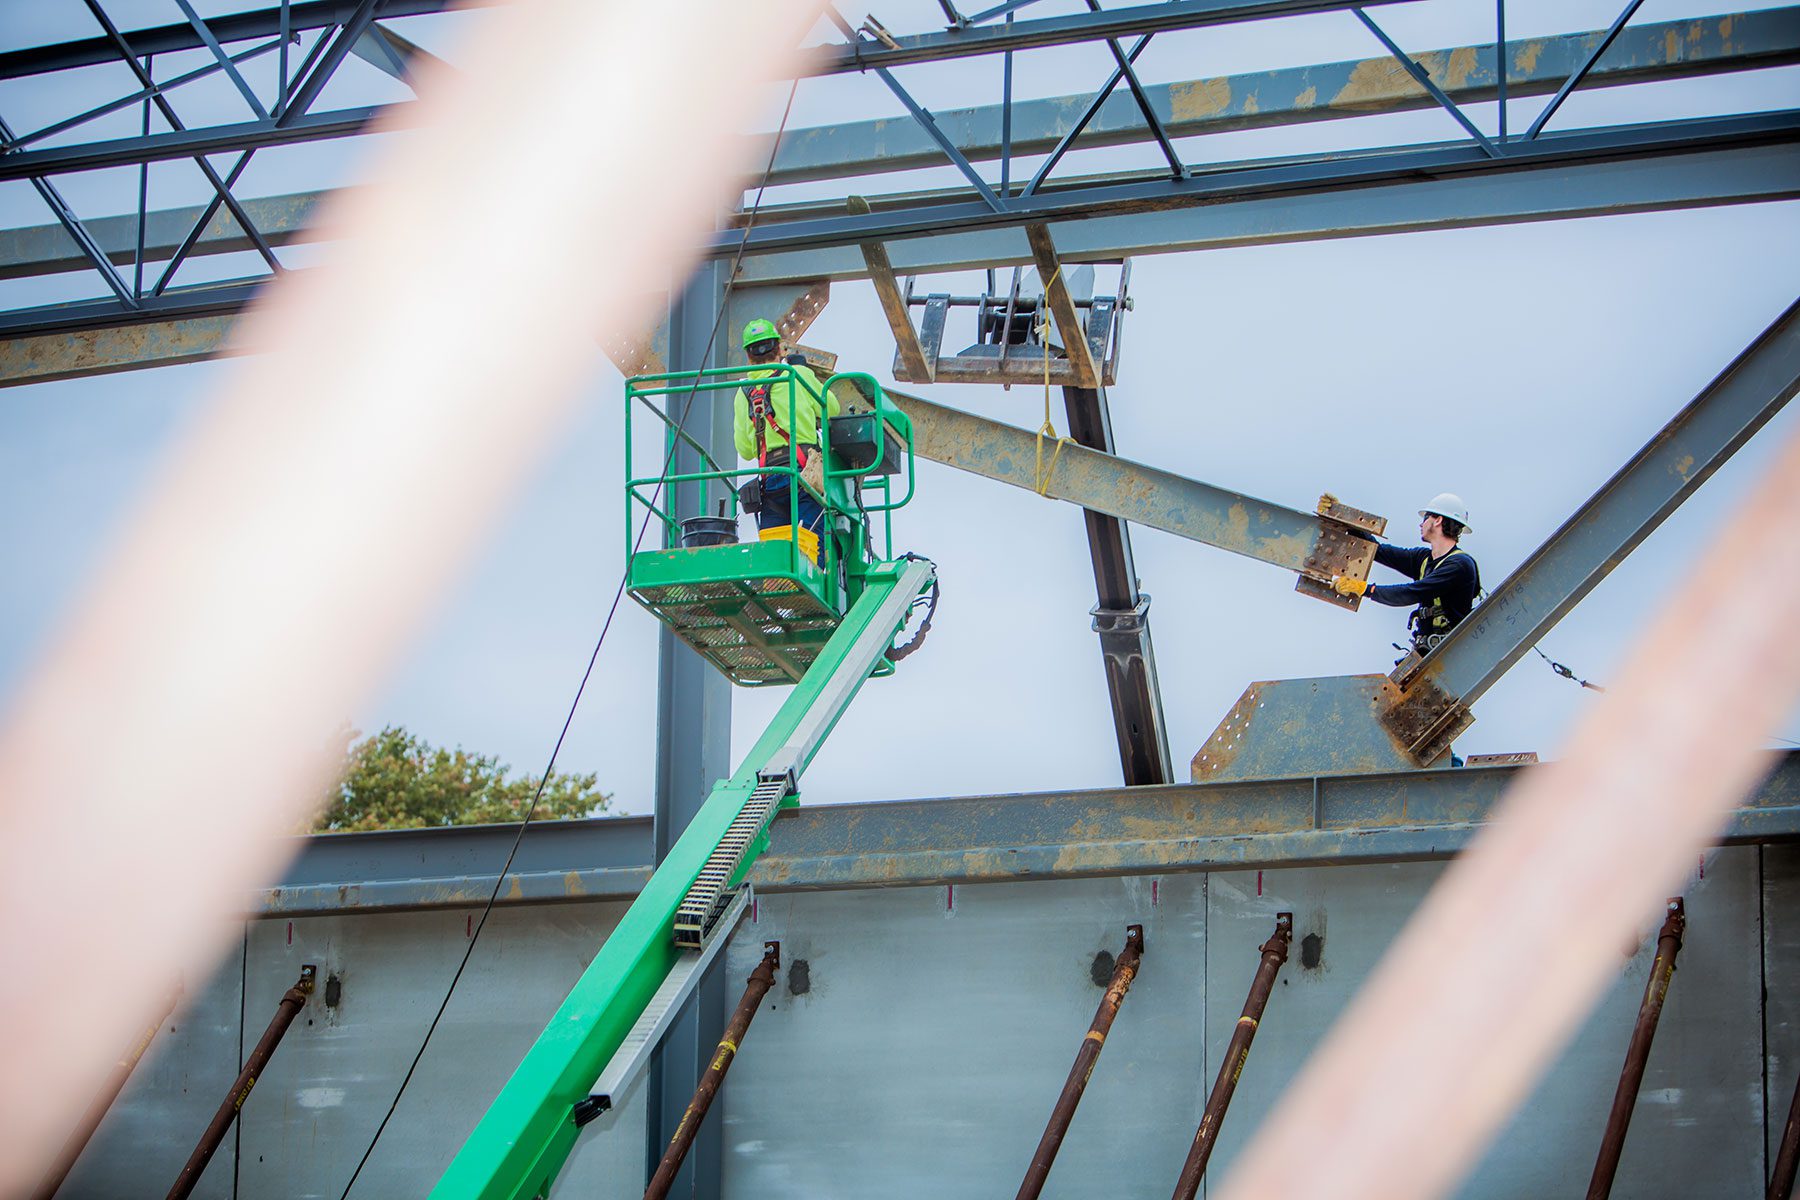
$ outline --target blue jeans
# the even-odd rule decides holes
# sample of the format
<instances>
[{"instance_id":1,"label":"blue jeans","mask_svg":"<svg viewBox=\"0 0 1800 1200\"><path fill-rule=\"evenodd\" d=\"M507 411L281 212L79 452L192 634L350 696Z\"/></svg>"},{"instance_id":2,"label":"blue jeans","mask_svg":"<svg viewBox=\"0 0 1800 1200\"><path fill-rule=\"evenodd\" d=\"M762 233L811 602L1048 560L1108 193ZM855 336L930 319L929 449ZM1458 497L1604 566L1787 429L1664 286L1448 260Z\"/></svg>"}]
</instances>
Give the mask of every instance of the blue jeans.
<instances>
[{"instance_id":1,"label":"blue jeans","mask_svg":"<svg viewBox=\"0 0 1800 1200\"><path fill-rule=\"evenodd\" d=\"M762 509L757 513L758 529L780 528L794 523L794 509L790 502L790 489L786 476L763 476ZM798 502L798 523L806 528L818 533L822 525L823 511L819 503L805 487L800 487ZM779 482L779 487L771 486L772 482Z\"/></svg>"}]
</instances>

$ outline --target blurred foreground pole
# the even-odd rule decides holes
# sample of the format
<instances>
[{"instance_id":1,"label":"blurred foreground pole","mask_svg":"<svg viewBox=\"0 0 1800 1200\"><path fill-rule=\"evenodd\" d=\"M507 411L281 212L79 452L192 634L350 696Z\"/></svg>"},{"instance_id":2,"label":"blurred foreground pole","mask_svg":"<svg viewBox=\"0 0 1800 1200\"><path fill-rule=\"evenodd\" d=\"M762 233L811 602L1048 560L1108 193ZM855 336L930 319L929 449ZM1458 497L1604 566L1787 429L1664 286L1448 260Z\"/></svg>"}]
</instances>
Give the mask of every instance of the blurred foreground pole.
<instances>
[{"instance_id":1,"label":"blurred foreground pole","mask_svg":"<svg viewBox=\"0 0 1800 1200\"><path fill-rule=\"evenodd\" d=\"M228 382L139 506L43 661L9 704L0 738L0 935L9 980L0 1001L0 1196L35 1182L104 1080L116 1047L153 1014L140 979L208 976L250 892L279 871L280 835L306 823L337 768L329 735L368 698L568 417L575 390L596 364L598 342L641 334L661 293L682 285L719 209L737 204L756 144L743 136L774 81L800 73L800 45L819 9L813 0L750 4L698 0L679 6L588 0L522 0L477 14L455 69L419 81L421 120L386 138L368 185L333 197L322 266L289 273L243 323L240 343L264 352L233 362Z\"/></svg>"},{"instance_id":2,"label":"blurred foreground pole","mask_svg":"<svg viewBox=\"0 0 1800 1200\"><path fill-rule=\"evenodd\" d=\"M1350 1007L1241 1154L1217 1195L1220 1200L1416 1200L1448 1194L1479 1157L1616 976L1617 949L1642 937L1641 918L1677 892L1725 815L1773 765L1764 743L1800 695L1800 540L1785 529L1785 515L1800 510L1800 441L1797 437L1688 575L1669 580L1670 600L1558 761L1525 775L1509 793L1494 822L1448 870Z\"/></svg>"}]
</instances>

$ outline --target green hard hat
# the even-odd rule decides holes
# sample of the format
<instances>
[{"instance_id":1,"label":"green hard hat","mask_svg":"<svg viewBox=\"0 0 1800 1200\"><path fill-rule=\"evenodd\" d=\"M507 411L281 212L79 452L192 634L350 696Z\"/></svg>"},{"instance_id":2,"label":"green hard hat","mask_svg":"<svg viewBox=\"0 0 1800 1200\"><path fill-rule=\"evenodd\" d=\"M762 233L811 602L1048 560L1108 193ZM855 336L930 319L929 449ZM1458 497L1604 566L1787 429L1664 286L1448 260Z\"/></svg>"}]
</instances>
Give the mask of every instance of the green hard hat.
<instances>
[{"instance_id":1,"label":"green hard hat","mask_svg":"<svg viewBox=\"0 0 1800 1200\"><path fill-rule=\"evenodd\" d=\"M780 335L776 327L771 321L759 318L748 322L743 331L742 344L746 349L757 343L772 339L778 339Z\"/></svg>"}]
</instances>

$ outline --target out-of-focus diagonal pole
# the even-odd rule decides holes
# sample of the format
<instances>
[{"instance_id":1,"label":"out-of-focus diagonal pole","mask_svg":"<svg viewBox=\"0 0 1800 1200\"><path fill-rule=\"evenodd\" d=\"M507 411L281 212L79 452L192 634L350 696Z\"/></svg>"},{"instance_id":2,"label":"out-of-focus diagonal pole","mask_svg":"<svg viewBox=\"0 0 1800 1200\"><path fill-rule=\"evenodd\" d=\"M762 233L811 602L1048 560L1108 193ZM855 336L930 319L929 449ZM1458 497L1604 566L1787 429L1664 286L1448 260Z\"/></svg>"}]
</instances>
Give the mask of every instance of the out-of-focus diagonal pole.
<instances>
[{"instance_id":1,"label":"out-of-focus diagonal pole","mask_svg":"<svg viewBox=\"0 0 1800 1200\"><path fill-rule=\"evenodd\" d=\"M1586 1195L1588 1200L1608 1200L1664 1003L1672 978L1685 929L1685 902L1678 897L1668 901L1666 916L1658 935L1654 957L1595 1166Z\"/></svg>"},{"instance_id":2,"label":"out-of-focus diagonal pole","mask_svg":"<svg viewBox=\"0 0 1800 1200\"><path fill-rule=\"evenodd\" d=\"M174 1010L183 992L178 986L169 991L166 1004L154 1020L150 1022L116 1063L104 1086L84 1113L79 1124L64 1143L55 1161L32 1196L32 1200L50 1200L55 1196L149 1047L161 1025Z\"/></svg>"},{"instance_id":3,"label":"out-of-focus diagonal pole","mask_svg":"<svg viewBox=\"0 0 1800 1200\"><path fill-rule=\"evenodd\" d=\"M1138 971L1144 946L1142 925L1128 925L1125 947L1116 960L1113 972L1099 1006L1087 1032L1018 1192L1016 1200L1036 1200L1043 1188L1124 998Z\"/></svg>"}]
</instances>

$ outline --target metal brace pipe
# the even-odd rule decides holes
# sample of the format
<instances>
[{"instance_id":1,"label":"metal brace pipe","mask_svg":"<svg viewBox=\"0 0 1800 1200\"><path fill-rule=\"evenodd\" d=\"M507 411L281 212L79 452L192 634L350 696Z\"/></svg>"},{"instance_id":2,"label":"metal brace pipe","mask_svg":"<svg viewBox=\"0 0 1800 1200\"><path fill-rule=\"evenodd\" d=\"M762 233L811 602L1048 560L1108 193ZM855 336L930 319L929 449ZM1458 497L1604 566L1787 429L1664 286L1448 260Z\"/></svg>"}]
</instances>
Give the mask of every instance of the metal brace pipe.
<instances>
[{"instance_id":1,"label":"metal brace pipe","mask_svg":"<svg viewBox=\"0 0 1800 1200\"><path fill-rule=\"evenodd\" d=\"M1790 1200L1793 1193L1797 1170L1800 1166L1800 1078L1797 1077L1795 1090L1767 1190L1765 1200Z\"/></svg>"},{"instance_id":2,"label":"metal brace pipe","mask_svg":"<svg viewBox=\"0 0 1800 1200\"><path fill-rule=\"evenodd\" d=\"M1655 954L1596 1163L1587 1193L1587 1200L1608 1200L1651 1048L1685 930L1685 911L1682 897L1669 900L1665 918L1658 935Z\"/></svg>"},{"instance_id":3,"label":"metal brace pipe","mask_svg":"<svg viewBox=\"0 0 1800 1200\"><path fill-rule=\"evenodd\" d=\"M1275 932L1260 948L1261 957L1243 1012L1235 1026L1193 1142L1173 1194L1173 1200L1194 1200L1202 1180L1278 973L1287 958L1292 934L1292 913L1277 913Z\"/></svg>"},{"instance_id":4,"label":"metal brace pipe","mask_svg":"<svg viewBox=\"0 0 1800 1200\"><path fill-rule=\"evenodd\" d=\"M765 943L764 955L747 982L747 986L708 1066L645 1193L645 1200L663 1200L668 1196L688 1152L734 1060L740 1045L762 1001L774 983L774 973L780 962L780 943L771 941Z\"/></svg>"},{"instance_id":5,"label":"metal brace pipe","mask_svg":"<svg viewBox=\"0 0 1800 1200\"><path fill-rule=\"evenodd\" d=\"M1116 961L1112 975L1064 1085L1017 1194L1016 1200L1036 1200L1040 1194L1102 1050L1108 1033L1138 970L1144 946L1142 925L1133 924L1127 927L1126 945Z\"/></svg>"},{"instance_id":6,"label":"metal brace pipe","mask_svg":"<svg viewBox=\"0 0 1800 1200\"><path fill-rule=\"evenodd\" d=\"M186 1200L229 1130L284 1035L314 989L316 966L308 964L302 967L298 980L282 997L275 1015L245 1062L241 1071L168 1193L167 1200Z\"/></svg>"}]
</instances>

